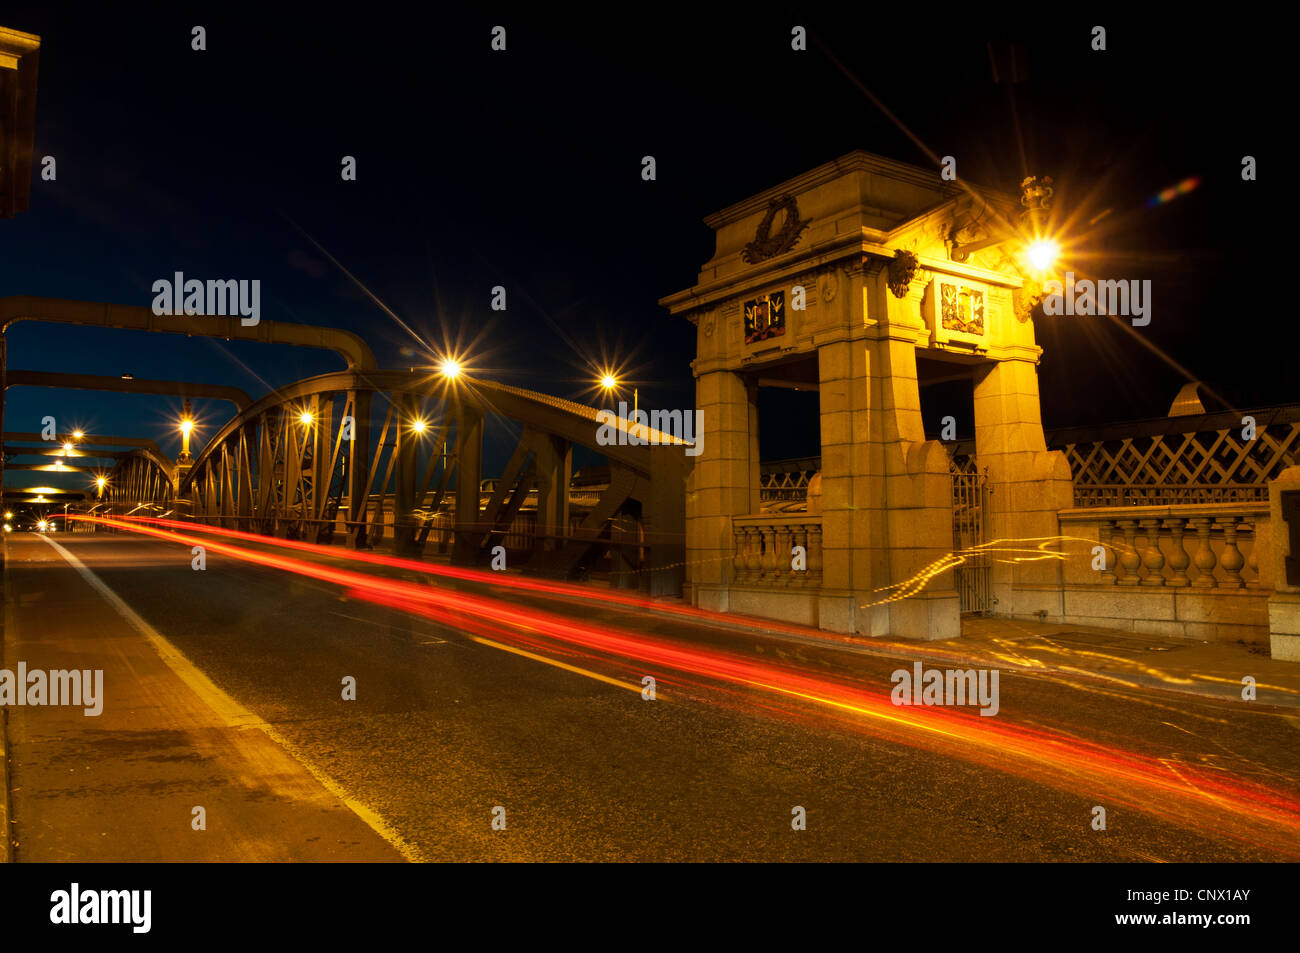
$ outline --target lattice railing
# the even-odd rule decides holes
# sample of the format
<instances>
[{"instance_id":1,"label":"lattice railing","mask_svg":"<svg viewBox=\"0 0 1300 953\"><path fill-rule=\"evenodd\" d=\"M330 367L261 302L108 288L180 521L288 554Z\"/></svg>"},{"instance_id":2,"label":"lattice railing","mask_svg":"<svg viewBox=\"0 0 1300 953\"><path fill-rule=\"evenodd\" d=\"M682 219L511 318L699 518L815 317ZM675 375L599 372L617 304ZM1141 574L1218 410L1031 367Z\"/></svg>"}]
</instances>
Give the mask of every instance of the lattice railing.
<instances>
[{"instance_id":1,"label":"lattice railing","mask_svg":"<svg viewBox=\"0 0 1300 953\"><path fill-rule=\"evenodd\" d=\"M1048 433L1048 447L1064 451L1074 480L1076 506L1156 505L1266 501L1267 483L1284 469L1300 462L1300 404L1286 407L1132 423Z\"/></svg>"},{"instance_id":2,"label":"lattice railing","mask_svg":"<svg viewBox=\"0 0 1300 953\"><path fill-rule=\"evenodd\" d=\"M807 497L809 481L815 472L820 469L820 457L780 461L761 465L760 473L760 499L763 503L778 501L804 501Z\"/></svg>"}]
</instances>

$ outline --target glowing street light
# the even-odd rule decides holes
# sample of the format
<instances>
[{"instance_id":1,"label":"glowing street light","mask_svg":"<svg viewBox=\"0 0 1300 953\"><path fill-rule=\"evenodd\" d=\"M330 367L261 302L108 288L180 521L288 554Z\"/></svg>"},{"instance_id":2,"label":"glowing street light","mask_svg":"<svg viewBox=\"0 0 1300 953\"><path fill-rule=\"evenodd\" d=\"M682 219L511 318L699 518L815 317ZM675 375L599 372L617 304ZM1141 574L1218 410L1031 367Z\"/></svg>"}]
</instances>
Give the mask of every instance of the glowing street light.
<instances>
[{"instance_id":1,"label":"glowing street light","mask_svg":"<svg viewBox=\"0 0 1300 953\"><path fill-rule=\"evenodd\" d=\"M1026 252L1029 262L1034 269L1041 272L1050 269L1055 262L1060 252L1060 248L1058 243L1049 239L1039 239L1030 244Z\"/></svg>"},{"instance_id":2,"label":"glowing street light","mask_svg":"<svg viewBox=\"0 0 1300 953\"><path fill-rule=\"evenodd\" d=\"M73 452L74 448L73 444L70 442L65 442L62 447L65 454L69 454Z\"/></svg>"},{"instance_id":3,"label":"glowing street light","mask_svg":"<svg viewBox=\"0 0 1300 953\"><path fill-rule=\"evenodd\" d=\"M619 387L619 382L613 374L605 373L599 381L599 385L607 394L611 394ZM639 399L639 388L634 387L634 412L638 409Z\"/></svg>"},{"instance_id":4,"label":"glowing street light","mask_svg":"<svg viewBox=\"0 0 1300 953\"><path fill-rule=\"evenodd\" d=\"M425 432L427 428L427 423L422 419L416 418L411 424L411 429L413 433L421 434Z\"/></svg>"},{"instance_id":5,"label":"glowing street light","mask_svg":"<svg viewBox=\"0 0 1300 953\"><path fill-rule=\"evenodd\" d=\"M38 530L41 532L45 532L48 528L48 524L46 520L40 520L37 525Z\"/></svg>"},{"instance_id":6,"label":"glowing street light","mask_svg":"<svg viewBox=\"0 0 1300 953\"><path fill-rule=\"evenodd\" d=\"M84 432L79 430L75 430L72 435L74 439L79 440L84 439Z\"/></svg>"},{"instance_id":7,"label":"glowing street light","mask_svg":"<svg viewBox=\"0 0 1300 953\"><path fill-rule=\"evenodd\" d=\"M4 523L4 532L12 532L12 526L8 523Z\"/></svg>"},{"instance_id":8,"label":"glowing street light","mask_svg":"<svg viewBox=\"0 0 1300 953\"><path fill-rule=\"evenodd\" d=\"M4 514L4 519L8 521L12 519L14 515L12 511L6 511Z\"/></svg>"},{"instance_id":9,"label":"glowing street light","mask_svg":"<svg viewBox=\"0 0 1300 953\"><path fill-rule=\"evenodd\" d=\"M310 427L314 421L314 415L309 411L303 411L299 416L299 422L305 427Z\"/></svg>"},{"instance_id":10,"label":"glowing street light","mask_svg":"<svg viewBox=\"0 0 1300 953\"><path fill-rule=\"evenodd\" d=\"M446 378L453 381L460 377L463 369L460 363L456 360L452 358L446 358L439 363L439 372Z\"/></svg>"},{"instance_id":11,"label":"glowing street light","mask_svg":"<svg viewBox=\"0 0 1300 953\"><path fill-rule=\"evenodd\" d=\"M180 431L185 438L188 438L194 426L194 421L189 419L185 419L180 422Z\"/></svg>"}]
</instances>

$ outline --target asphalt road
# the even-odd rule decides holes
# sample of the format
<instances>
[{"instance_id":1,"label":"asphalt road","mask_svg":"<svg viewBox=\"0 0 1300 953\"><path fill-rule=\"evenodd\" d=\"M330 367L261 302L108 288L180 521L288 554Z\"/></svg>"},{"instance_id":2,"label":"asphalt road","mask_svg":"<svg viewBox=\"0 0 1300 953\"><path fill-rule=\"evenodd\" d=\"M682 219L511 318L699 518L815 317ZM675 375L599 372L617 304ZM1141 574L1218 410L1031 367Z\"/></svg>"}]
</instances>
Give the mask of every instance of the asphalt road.
<instances>
[{"instance_id":1,"label":"asphalt road","mask_svg":"<svg viewBox=\"0 0 1300 953\"><path fill-rule=\"evenodd\" d=\"M249 565L209 551L206 571L193 571L189 548L150 540L60 534L60 542L224 691L273 727L289 751L374 813L423 860L1231 861L1291 859L1270 836L1234 837L1235 825L1179 818L1175 796L1146 810L1110 803L1105 831L1092 829L1093 806L1107 803L1105 791L1083 775L1065 783L1046 770L1041 779L954 744L941 752L900 742L847 713L832 713L754 689L660 672L660 698L643 701L635 665L545 651L534 653L592 673L571 670L475 641L457 627L347 596L334 584ZM1300 722L1294 711L1040 675L1002 674L1000 723L1046 730L1213 772L1218 778L1260 781L1295 798L1300 787ZM499 595L581 619L851 681L886 695L899 660L603 606L584 608L477 584L457 583L457 589ZM10 539L10 593L43 584L37 572L72 572L71 568L24 569L24 547L47 547L29 537ZM807 830L792 830L792 808L806 809ZM343 677L356 679L356 699L341 699ZM491 824L497 807L505 810L505 830Z\"/></svg>"}]
</instances>

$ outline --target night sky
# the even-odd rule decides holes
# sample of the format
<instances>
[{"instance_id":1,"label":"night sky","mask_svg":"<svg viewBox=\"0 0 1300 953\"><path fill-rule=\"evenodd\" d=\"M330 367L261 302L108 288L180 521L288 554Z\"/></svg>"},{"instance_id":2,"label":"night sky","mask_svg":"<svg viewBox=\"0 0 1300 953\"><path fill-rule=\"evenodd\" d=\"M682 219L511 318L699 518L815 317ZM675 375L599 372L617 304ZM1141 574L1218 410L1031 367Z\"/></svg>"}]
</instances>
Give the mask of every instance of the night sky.
<instances>
[{"instance_id":1,"label":"night sky","mask_svg":"<svg viewBox=\"0 0 1300 953\"><path fill-rule=\"evenodd\" d=\"M1264 266L1282 210L1277 132L1283 30L1265 24L1140 22L1093 13L1002 23L947 20L940 7L860 5L860 12L776 11L723 19L654 5L606 7L587 19L546 6L526 14L488 11L377 14L366 4L345 18L318 4L292 16L231 8L37 3L0 6L0 24L42 36L31 209L0 225L0 292L149 305L153 281L182 270L188 277L261 279L263 318L344 327L366 338L384 367L427 365L435 360L313 245L320 244L434 348L468 347L475 374L581 399L600 363L622 363L646 407L691 407L694 328L659 307L656 299L692 285L713 244L703 216L856 148L925 166L926 155L831 62L823 45L935 153L956 155L961 177L1015 193L1023 173L1007 89L992 82L986 43L1016 39L1025 46L1029 78L1013 88L1029 171L1056 179L1058 208L1080 208L1089 266L1102 276L1153 280L1153 321L1140 332L1239 408L1294 401L1295 335L1291 333L1287 266ZM9 332L9 367L181 379L238 385L252 394L342 367L332 352L22 322ZM1037 318L1044 416L1048 427L1163 415L1184 379L1102 318ZM154 437L174 454L180 399L20 388L8 392L6 429L38 431L40 416L56 415L60 429ZM808 446L769 427L764 458L801 455ZM1194 175L1201 187L1164 205L1146 205L1161 190ZM197 406L208 435L230 415L228 403ZM815 35L807 53L789 49L793 23ZM56 156L58 181L40 181L39 158ZM1108 27L1108 51L1090 50L1092 25ZM490 311L490 288L507 287L508 311ZM507 52L490 51L490 29L507 26ZM358 181L340 180L341 156L357 157ZM1258 158L1259 181L1241 181L1242 156ZM641 181L641 156L656 156L658 181ZM192 52L190 28L205 25L208 50ZM51 482L49 474L10 474L9 485Z\"/></svg>"}]
</instances>

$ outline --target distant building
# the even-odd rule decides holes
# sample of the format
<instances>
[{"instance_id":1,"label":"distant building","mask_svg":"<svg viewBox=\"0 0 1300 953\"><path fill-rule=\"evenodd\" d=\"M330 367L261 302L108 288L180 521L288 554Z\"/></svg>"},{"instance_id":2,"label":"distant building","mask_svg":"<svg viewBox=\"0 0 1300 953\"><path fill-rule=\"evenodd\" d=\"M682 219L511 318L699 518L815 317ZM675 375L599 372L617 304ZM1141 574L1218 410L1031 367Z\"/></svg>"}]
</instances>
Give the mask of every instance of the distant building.
<instances>
[{"instance_id":1,"label":"distant building","mask_svg":"<svg viewBox=\"0 0 1300 953\"><path fill-rule=\"evenodd\" d=\"M39 37L0 26L0 218L9 218L28 209L33 151L33 139L40 41Z\"/></svg>"}]
</instances>

